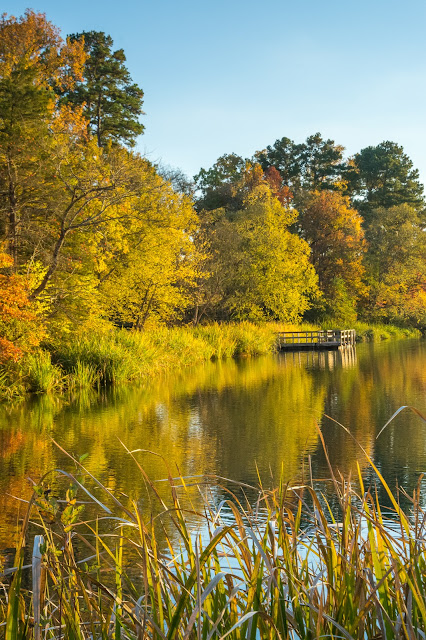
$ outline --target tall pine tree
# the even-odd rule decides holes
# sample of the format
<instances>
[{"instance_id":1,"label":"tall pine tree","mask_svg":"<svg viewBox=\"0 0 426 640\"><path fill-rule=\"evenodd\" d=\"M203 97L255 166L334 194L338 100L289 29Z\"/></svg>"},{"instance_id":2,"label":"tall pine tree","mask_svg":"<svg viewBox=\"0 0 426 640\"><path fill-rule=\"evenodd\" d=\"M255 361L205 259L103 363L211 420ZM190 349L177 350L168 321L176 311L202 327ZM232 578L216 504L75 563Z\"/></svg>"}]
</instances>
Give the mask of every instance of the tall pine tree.
<instances>
[{"instance_id":1,"label":"tall pine tree","mask_svg":"<svg viewBox=\"0 0 426 640\"><path fill-rule=\"evenodd\" d=\"M85 114L89 122L90 132L97 137L98 146L103 146L109 140L130 146L134 146L136 137L142 133L145 128L138 119L142 114L143 90L133 82L125 65L126 58L123 49L112 51L113 43L112 38L103 32L92 31L74 34L69 37L70 41L83 41L87 56L84 72L84 80L76 85L73 89L63 94L61 101L75 105L85 105Z\"/></svg>"}]
</instances>

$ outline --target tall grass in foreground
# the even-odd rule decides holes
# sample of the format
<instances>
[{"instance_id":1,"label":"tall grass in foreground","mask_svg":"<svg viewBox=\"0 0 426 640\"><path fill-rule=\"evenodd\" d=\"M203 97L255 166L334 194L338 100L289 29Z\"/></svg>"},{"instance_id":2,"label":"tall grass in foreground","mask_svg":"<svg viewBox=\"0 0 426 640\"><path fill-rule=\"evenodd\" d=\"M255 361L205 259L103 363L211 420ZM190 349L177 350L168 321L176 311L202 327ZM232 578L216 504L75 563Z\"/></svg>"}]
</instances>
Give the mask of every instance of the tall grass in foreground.
<instances>
[{"instance_id":1,"label":"tall grass in foreground","mask_svg":"<svg viewBox=\"0 0 426 640\"><path fill-rule=\"evenodd\" d=\"M426 516L418 490L411 498L411 514L406 514L370 459L378 481L382 483L393 506L393 520L384 519L375 491L364 485L359 471L358 492L348 480L332 476L340 513L333 513L324 499L310 486L290 487L282 483L274 490L258 489L258 501L252 505L229 492L229 499L215 506L206 497L202 510L191 505L188 484L198 482L203 495L206 487L199 477L191 481L169 477L170 502L165 504L137 461L137 452L126 452L133 457L157 516L144 515L139 504L118 498L87 472L81 461L76 461L76 474L60 472L71 484L61 505L46 488L51 477L44 477L31 499L13 569L3 576L5 583L0 606L0 616L6 640L23 638L200 640L223 639L312 639L322 637L356 639L425 638L426 629ZM29 517L37 517L39 534L34 537L32 558L25 558L25 544L29 545ZM84 505L77 502L77 490L97 509L97 516L81 513ZM191 530L188 523L197 517L202 533ZM223 517L226 508L233 516ZM84 476L92 488L85 486Z\"/></svg>"}]
</instances>

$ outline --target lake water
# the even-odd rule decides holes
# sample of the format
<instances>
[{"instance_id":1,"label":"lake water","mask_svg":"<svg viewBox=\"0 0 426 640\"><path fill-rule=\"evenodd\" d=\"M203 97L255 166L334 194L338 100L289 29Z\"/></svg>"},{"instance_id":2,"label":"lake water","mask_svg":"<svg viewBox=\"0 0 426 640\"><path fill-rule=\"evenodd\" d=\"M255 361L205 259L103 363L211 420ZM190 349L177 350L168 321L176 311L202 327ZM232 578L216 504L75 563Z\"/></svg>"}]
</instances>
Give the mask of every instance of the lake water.
<instances>
[{"instance_id":1,"label":"lake water","mask_svg":"<svg viewBox=\"0 0 426 640\"><path fill-rule=\"evenodd\" d=\"M145 499L144 481L134 462L124 448L148 450L134 454L152 481L166 478L168 466L172 475L197 476L213 474L249 484L256 484L258 476L269 486L282 475L285 480L296 482L309 479L309 468L318 482L330 476L316 425L321 428L332 465L345 474L355 474L357 459L367 481L372 481L373 475L360 448L334 420L345 425L373 459L392 488L398 483L409 492L413 491L420 474L426 470L426 424L409 410L402 411L376 441L376 435L391 415L402 405L411 405L426 413L426 341L410 340L361 345L332 352L291 353L213 363L154 380L147 384L80 394L72 398L41 396L16 406L0 405L0 549L12 546L19 519L26 505L15 498L28 498L31 492L29 478L38 481L42 474L55 467L72 470L72 462L54 445L54 440L75 457L88 453L84 465L108 487L141 501ZM194 487L194 502L201 498ZM332 487L324 483L324 492L330 492ZM163 459L146 451L162 454ZM158 483L160 493L166 485Z\"/></svg>"}]
</instances>

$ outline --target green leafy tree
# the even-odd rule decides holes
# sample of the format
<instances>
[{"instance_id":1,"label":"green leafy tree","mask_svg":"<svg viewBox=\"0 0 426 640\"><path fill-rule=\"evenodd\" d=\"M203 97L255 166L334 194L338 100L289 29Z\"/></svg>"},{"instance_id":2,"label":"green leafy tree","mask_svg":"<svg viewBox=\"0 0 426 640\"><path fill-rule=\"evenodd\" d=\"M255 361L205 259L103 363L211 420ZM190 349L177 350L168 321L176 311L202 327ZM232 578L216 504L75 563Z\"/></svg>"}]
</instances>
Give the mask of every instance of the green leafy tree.
<instances>
[{"instance_id":1,"label":"green leafy tree","mask_svg":"<svg viewBox=\"0 0 426 640\"><path fill-rule=\"evenodd\" d=\"M245 168L246 162L241 156L232 153L221 156L209 170L201 168L198 174L193 177L200 195L197 200L197 209L213 210L222 207L237 209L243 204L235 187L240 181L243 172Z\"/></svg>"},{"instance_id":2,"label":"green leafy tree","mask_svg":"<svg viewBox=\"0 0 426 640\"><path fill-rule=\"evenodd\" d=\"M391 141L384 141L378 145L366 147L354 156L352 170L350 174L350 188L353 193L356 204L368 224L372 221L373 211L396 206L404 203L413 206L420 212L425 206L423 187L419 180L419 171L415 169L411 160L404 152L403 147Z\"/></svg>"},{"instance_id":3,"label":"green leafy tree","mask_svg":"<svg viewBox=\"0 0 426 640\"><path fill-rule=\"evenodd\" d=\"M287 137L277 140L273 146L269 146L263 151L257 153L257 158L264 170L273 167L281 174L284 185L291 189L297 200L300 191L327 190L340 188L343 179L347 171L347 166L343 158L344 147L337 145L330 139L324 140L319 132L308 137L304 143L296 144Z\"/></svg>"},{"instance_id":4,"label":"green leafy tree","mask_svg":"<svg viewBox=\"0 0 426 640\"><path fill-rule=\"evenodd\" d=\"M372 212L372 221L366 232L369 248L366 258L367 271L370 282L370 292L368 302L365 308L365 315L371 319L416 325L422 328L426 327L426 235L418 212L406 203L388 208L381 208Z\"/></svg>"},{"instance_id":5,"label":"green leafy tree","mask_svg":"<svg viewBox=\"0 0 426 640\"><path fill-rule=\"evenodd\" d=\"M113 41L111 37L103 32L90 31L71 35L69 38L70 42L83 42L87 57L83 72L84 78L82 82L78 82L72 90L67 91L63 94L62 101L68 104L84 106L84 111L89 123L90 132L96 137L99 146L104 146L108 140L134 146L136 137L142 133L144 128L139 119L142 114L143 94L142 89L132 82L129 72L125 65L126 59L123 49L113 50Z\"/></svg>"}]
</instances>

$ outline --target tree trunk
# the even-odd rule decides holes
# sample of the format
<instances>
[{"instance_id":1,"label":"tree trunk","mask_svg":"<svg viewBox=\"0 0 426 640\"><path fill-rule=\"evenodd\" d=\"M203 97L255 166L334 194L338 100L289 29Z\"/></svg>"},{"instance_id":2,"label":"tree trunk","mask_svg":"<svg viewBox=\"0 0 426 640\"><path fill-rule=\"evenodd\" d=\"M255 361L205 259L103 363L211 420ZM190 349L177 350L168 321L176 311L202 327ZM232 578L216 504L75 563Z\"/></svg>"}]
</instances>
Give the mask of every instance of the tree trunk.
<instances>
[{"instance_id":1,"label":"tree trunk","mask_svg":"<svg viewBox=\"0 0 426 640\"><path fill-rule=\"evenodd\" d=\"M18 216L17 201L10 159L8 158L7 162L8 178L8 225L7 238L9 255L13 258L14 264L14 270L16 271L17 267L18 249Z\"/></svg>"},{"instance_id":2,"label":"tree trunk","mask_svg":"<svg viewBox=\"0 0 426 640\"><path fill-rule=\"evenodd\" d=\"M36 298L46 287L50 281L55 272L57 268L59 259L59 255L64 244L68 231L67 229L62 229L59 237L57 241L53 252L51 261L48 269L39 286L33 291L29 297L31 301Z\"/></svg>"},{"instance_id":3,"label":"tree trunk","mask_svg":"<svg viewBox=\"0 0 426 640\"><path fill-rule=\"evenodd\" d=\"M98 97L97 104L96 125L96 129L97 141L98 147L102 147L101 136L101 92Z\"/></svg>"}]
</instances>

